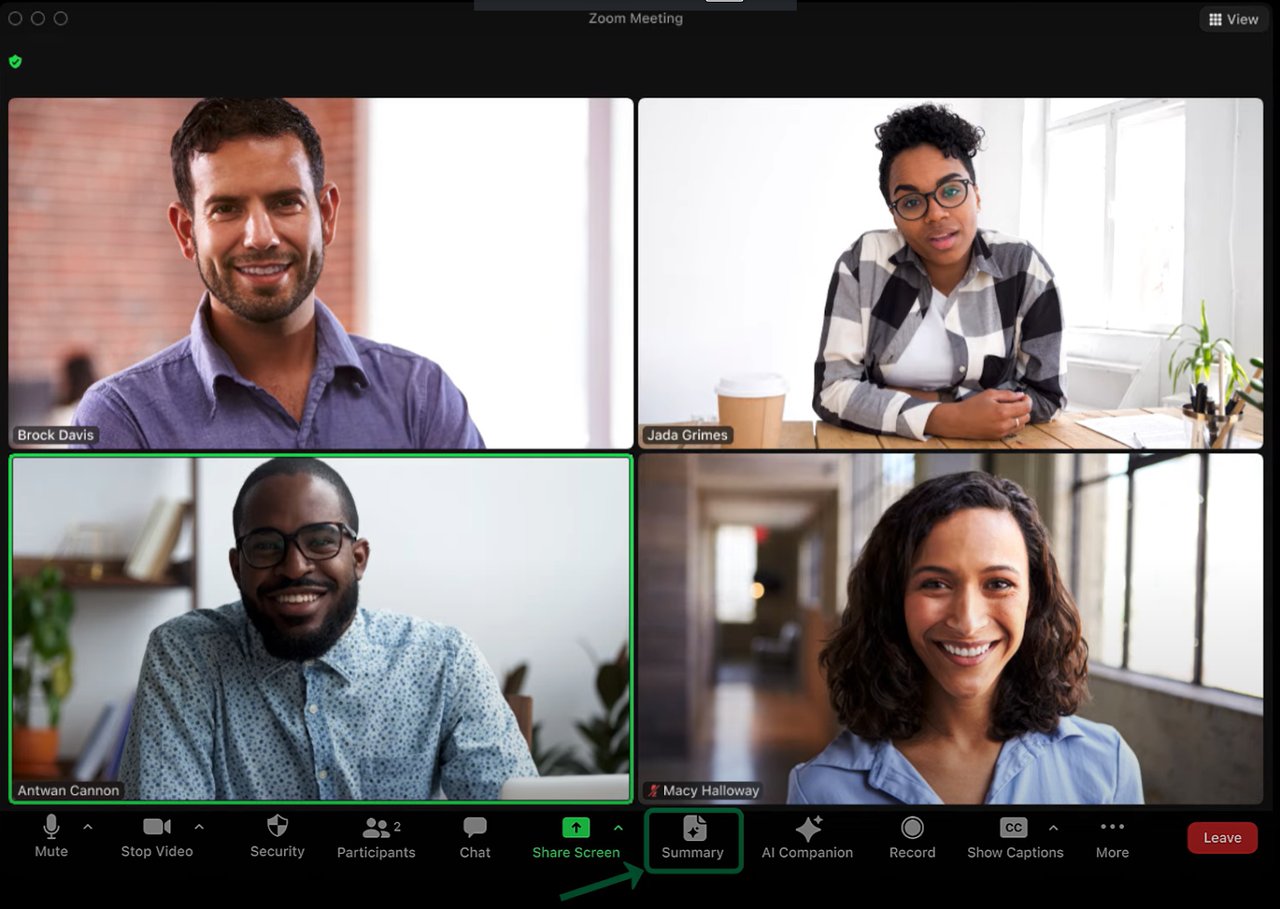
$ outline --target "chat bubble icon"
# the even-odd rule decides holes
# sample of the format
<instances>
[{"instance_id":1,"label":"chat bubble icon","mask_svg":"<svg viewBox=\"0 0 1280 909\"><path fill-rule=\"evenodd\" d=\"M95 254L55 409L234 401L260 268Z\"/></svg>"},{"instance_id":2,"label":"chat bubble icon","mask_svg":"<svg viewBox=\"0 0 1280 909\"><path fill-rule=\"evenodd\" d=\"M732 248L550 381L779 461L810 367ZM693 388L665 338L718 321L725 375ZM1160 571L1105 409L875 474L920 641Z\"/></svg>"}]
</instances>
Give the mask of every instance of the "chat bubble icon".
<instances>
[{"instance_id":1,"label":"chat bubble icon","mask_svg":"<svg viewBox=\"0 0 1280 909\"><path fill-rule=\"evenodd\" d=\"M476 835L481 835L487 833L487 819L483 817L468 817L464 819L463 828L464 832L469 838Z\"/></svg>"}]
</instances>

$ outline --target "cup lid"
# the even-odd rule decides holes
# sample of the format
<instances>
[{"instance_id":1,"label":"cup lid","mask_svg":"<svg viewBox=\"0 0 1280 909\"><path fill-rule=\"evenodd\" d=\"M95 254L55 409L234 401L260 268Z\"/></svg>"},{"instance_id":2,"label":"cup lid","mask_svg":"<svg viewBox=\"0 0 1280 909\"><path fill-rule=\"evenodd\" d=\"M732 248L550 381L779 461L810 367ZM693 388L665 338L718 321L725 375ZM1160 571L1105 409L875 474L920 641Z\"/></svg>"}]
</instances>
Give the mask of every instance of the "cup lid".
<instances>
[{"instance_id":1,"label":"cup lid","mask_svg":"<svg viewBox=\"0 0 1280 909\"><path fill-rule=\"evenodd\" d=\"M771 397L785 394L789 387L782 375L775 373L748 373L722 377L716 388L716 394L728 397Z\"/></svg>"}]
</instances>

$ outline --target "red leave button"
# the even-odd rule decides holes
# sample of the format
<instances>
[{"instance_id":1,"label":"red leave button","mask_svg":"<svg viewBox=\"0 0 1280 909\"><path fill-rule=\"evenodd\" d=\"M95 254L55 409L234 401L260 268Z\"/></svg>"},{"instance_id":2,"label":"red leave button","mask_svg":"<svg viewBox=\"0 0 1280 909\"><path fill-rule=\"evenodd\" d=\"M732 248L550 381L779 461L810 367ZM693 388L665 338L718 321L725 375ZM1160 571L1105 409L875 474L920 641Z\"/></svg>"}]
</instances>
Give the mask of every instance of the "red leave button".
<instances>
[{"instance_id":1,"label":"red leave button","mask_svg":"<svg viewBox=\"0 0 1280 909\"><path fill-rule=\"evenodd\" d=\"M1200 822L1191 824L1188 828L1187 843L1190 852L1200 854L1251 854L1257 850L1258 833L1256 825L1251 822Z\"/></svg>"}]
</instances>

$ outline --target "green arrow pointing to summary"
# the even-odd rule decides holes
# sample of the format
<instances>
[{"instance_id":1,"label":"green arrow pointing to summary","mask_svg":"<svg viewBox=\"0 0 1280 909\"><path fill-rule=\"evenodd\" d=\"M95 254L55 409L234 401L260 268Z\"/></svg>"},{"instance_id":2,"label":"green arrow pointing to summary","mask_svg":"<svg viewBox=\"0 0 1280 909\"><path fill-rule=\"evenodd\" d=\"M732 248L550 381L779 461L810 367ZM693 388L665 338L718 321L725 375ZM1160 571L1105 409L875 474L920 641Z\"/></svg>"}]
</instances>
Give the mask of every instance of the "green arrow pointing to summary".
<instances>
[{"instance_id":1,"label":"green arrow pointing to summary","mask_svg":"<svg viewBox=\"0 0 1280 909\"><path fill-rule=\"evenodd\" d=\"M623 861L627 871L623 873L607 879L590 884L580 888L560 894L561 902L602 888L623 882L630 879L633 890L643 873L643 869Z\"/></svg>"}]
</instances>

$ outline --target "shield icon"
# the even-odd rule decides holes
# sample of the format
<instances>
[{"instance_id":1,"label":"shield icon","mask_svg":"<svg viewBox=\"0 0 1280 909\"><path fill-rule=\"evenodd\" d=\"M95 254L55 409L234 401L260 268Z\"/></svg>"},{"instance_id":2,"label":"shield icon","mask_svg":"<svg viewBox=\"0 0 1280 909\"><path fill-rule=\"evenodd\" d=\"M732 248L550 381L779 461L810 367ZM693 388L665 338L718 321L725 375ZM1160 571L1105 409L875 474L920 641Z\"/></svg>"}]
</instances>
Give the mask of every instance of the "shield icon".
<instances>
[{"instance_id":1,"label":"shield icon","mask_svg":"<svg viewBox=\"0 0 1280 909\"><path fill-rule=\"evenodd\" d=\"M280 837L286 832L289 824L288 819L278 814L275 814L267 820L267 826L268 830L273 836Z\"/></svg>"}]
</instances>

